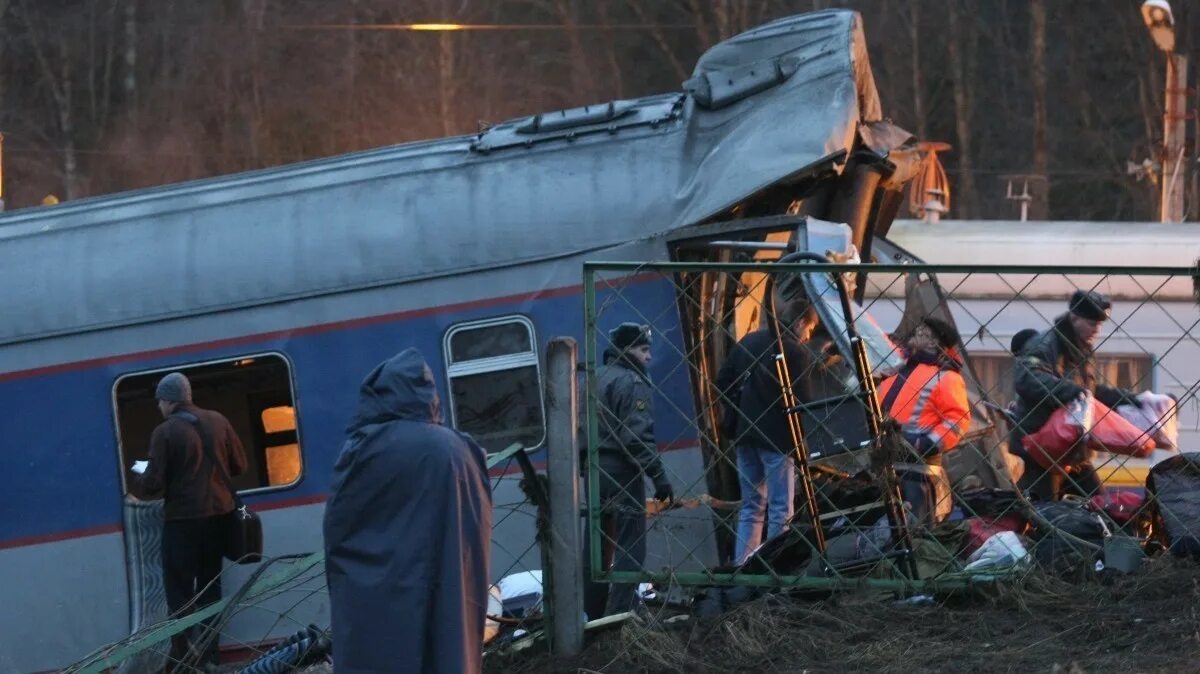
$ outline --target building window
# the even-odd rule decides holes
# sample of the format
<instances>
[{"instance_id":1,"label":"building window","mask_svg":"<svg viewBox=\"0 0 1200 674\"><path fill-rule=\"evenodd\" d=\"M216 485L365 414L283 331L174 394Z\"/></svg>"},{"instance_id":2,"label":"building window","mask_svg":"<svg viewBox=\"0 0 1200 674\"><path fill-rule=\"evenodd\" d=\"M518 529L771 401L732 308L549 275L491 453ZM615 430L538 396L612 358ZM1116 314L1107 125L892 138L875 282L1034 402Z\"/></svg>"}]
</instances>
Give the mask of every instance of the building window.
<instances>
[{"instance_id":1,"label":"building window","mask_svg":"<svg viewBox=\"0 0 1200 674\"><path fill-rule=\"evenodd\" d=\"M515 316L455 326L446 335L445 346L450 398L451 419L455 428L469 434L490 453L501 451L518 442L528 449L541 445L545 437L544 408L533 324L523 317Z\"/></svg>"},{"instance_id":2,"label":"building window","mask_svg":"<svg viewBox=\"0 0 1200 674\"><path fill-rule=\"evenodd\" d=\"M1096 354L1096 381L1104 385L1139 391L1153 389L1153 356L1144 354ZM972 369L982 390L993 402L1005 406L1014 399L1013 366L1013 356L1007 353L973 353L969 356Z\"/></svg>"},{"instance_id":3,"label":"building window","mask_svg":"<svg viewBox=\"0 0 1200 674\"><path fill-rule=\"evenodd\" d=\"M303 472L290 367L285 358L277 354L264 354L223 361L181 366L125 375L119 378L114 387L114 400L120 453L126 488L137 496L129 469L133 462L147 458L151 433L163 421L154 396L157 383L167 372L178 371L186 375L192 383L194 403L199 407L219 412L227 418L243 444L248 463L246 472L232 480L239 492L292 486L298 482Z\"/></svg>"}]
</instances>

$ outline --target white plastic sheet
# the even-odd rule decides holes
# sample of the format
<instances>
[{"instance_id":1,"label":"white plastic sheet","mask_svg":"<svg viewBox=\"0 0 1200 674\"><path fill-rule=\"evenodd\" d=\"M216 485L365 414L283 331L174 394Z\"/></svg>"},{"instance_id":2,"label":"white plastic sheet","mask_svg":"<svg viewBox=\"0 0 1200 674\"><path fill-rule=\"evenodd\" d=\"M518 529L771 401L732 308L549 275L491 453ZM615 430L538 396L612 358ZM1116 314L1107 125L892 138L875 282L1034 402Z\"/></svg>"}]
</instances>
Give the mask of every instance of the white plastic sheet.
<instances>
[{"instance_id":1,"label":"white plastic sheet","mask_svg":"<svg viewBox=\"0 0 1200 674\"><path fill-rule=\"evenodd\" d=\"M1134 425L1148 434L1154 441L1157 448L1172 451L1178 451L1179 436L1177 406L1176 401L1169 396L1146 391L1136 396L1140 405L1121 405L1116 408L1117 413Z\"/></svg>"},{"instance_id":2,"label":"white plastic sheet","mask_svg":"<svg viewBox=\"0 0 1200 674\"><path fill-rule=\"evenodd\" d=\"M1000 567L1008 567L1025 562L1029 558L1029 554L1016 533L1009 531L1001 531L988 538L983 545L968 558L968 563L965 569L970 571Z\"/></svg>"}]
</instances>

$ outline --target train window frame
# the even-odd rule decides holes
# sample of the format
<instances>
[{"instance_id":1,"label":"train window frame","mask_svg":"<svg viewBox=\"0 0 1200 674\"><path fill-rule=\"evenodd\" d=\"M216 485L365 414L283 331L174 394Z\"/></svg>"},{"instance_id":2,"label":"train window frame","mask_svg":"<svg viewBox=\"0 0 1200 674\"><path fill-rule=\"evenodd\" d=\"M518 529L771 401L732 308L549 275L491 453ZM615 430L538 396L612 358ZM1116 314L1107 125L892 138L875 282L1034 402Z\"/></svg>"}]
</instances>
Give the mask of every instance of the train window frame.
<instances>
[{"instance_id":1,"label":"train window frame","mask_svg":"<svg viewBox=\"0 0 1200 674\"><path fill-rule=\"evenodd\" d=\"M548 431L547 426L544 381L535 325L528 317L520 314L512 314L484 319L462 322L449 326L443 337L443 350L446 378L446 396L449 402L451 427L458 428L458 411L453 389L454 378L512 370L533 366L537 382L538 402L541 419L541 435L537 442L524 448L529 454L545 446ZM509 354L456 361L452 349L452 341L454 336L467 331L484 329L507 324L518 324L524 327L529 339L529 351ZM488 451L489 456L504 449Z\"/></svg>"},{"instance_id":2,"label":"train window frame","mask_svg":"<svg viewBox=\"0 0 1200 674\"><path fill-rule=\"evenodd\" d=\"M180 372L186 375L189 370L223 364L233 365L243 361L267 358L278 358L286 368L289 397L296 421L295 438L300 465L297 477L287 484L269 485L236 490L238 495L247 496L291 490L299 486L306 479L308 464L300 419L294 363L286 354L278 351L264 351L219 358L173 364L168 366L145 369L122 373L114 380L110 390L110 398L113 416L113 428L119 465L118 469L123 497L130 495L126 450L122 438L121 414L118 390L126 379L151 375L164 375L171 372Z\"/></svg>"}]
</instances>

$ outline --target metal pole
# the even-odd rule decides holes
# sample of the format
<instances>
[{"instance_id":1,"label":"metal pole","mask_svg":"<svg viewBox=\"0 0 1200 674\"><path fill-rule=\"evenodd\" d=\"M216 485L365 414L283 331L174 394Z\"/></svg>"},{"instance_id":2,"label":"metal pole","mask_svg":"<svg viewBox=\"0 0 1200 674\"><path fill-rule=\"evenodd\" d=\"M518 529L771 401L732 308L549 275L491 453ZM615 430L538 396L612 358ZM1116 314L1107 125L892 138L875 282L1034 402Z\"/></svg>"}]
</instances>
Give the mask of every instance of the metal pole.
<instances>
[{"instance_id":1,"label":"metal pole","mask_svg":"<svg viewBox=\"0 0 1200 674\"><path fill-rule=\"evenodd\" d=\"M1185 171L1183 163L1186 140L1187 112L1187 56L1173 53L1167 53L1167 69L1164 105L1164 137L1162 159L1162 185L1160 211L1160 222L1182 222L1184 218L1184 180L1182 175Z\"/></svg>"},{"instance_id":2,"label":"metal pole","mask_svg":"<svg viewBox=\"0 0 1200 674\"><path fill-rule=\"evenodd\" d=\"M579 518L578 459L576 379L577 345L573 338L557 337L550 341L547 352L547 374L546 385L548 469L552 565L550 591L553 595L552 635L551 646L556 655L574 656L581 652L583 640L583 591Z\"/></svg>"},{"instance_id":3,"label":"metal pole","mask_svg":"<svg viewBox=\"0 0 1200 674\"><path fill-rule=\"evenodd\" d=\"M3 188L4 184L3 179L3 141L4 139L3 134L0 134L0 212L5 209L3 197Z\"/></svg>"},{"instance_id":4,"label":"metal pole","mask_svg":"<svg viewBox=\"0 0 1200 674\"><path fill-rule=\"evenodd\" d=\"M596 581L603 570L603 553L601 531L601 508L599 494L599 467L598 460L599 430L595 363L598 359L596 293L596 271L585 262L583 274L584 297L586 397L587 450L586 495L587 529L585 534L588 538L590 554L587 562L590 573L589 580Z\"/></svg>"}]
</instances>

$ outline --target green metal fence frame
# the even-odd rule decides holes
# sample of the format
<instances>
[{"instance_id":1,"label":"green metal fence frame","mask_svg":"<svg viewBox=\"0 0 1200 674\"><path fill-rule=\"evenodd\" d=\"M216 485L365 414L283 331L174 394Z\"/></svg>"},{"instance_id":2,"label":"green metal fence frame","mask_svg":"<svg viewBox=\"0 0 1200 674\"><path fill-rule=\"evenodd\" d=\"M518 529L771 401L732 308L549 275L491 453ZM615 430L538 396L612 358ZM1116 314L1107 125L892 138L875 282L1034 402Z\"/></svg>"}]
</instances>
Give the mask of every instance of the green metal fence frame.
<instances>
[{"instance_id":1,"label":"green metal fence frame","mask_svg":"<svg viewBox=\"0 0 1200 674\"><path fill-rule=\"evenodd\" d=\"M603 571L600 523L598 444L599 440L595 380L597 356L596 274L602 272L651 273L669 274L714 271L737 273L769 270L773 272L835 273L854 272L892 274L929 274L936 278L938 274L1022 274L1039 275L1187 277L1200 279L1200 267L1129 267L1095 266L897 264L814 263L709 263L591 261L583 263L583 280L585 327L585 345L587 448L587 534L590 545L588 563L591 581L616 583L652 582L694 586L736 585L815 590L866 588L893 591L946 591L995 582L1000 577L994 571L978 574L947 574L935 579L817 577L730 573L678 572L674 573Z\"/></svg>"}]
</instances>

